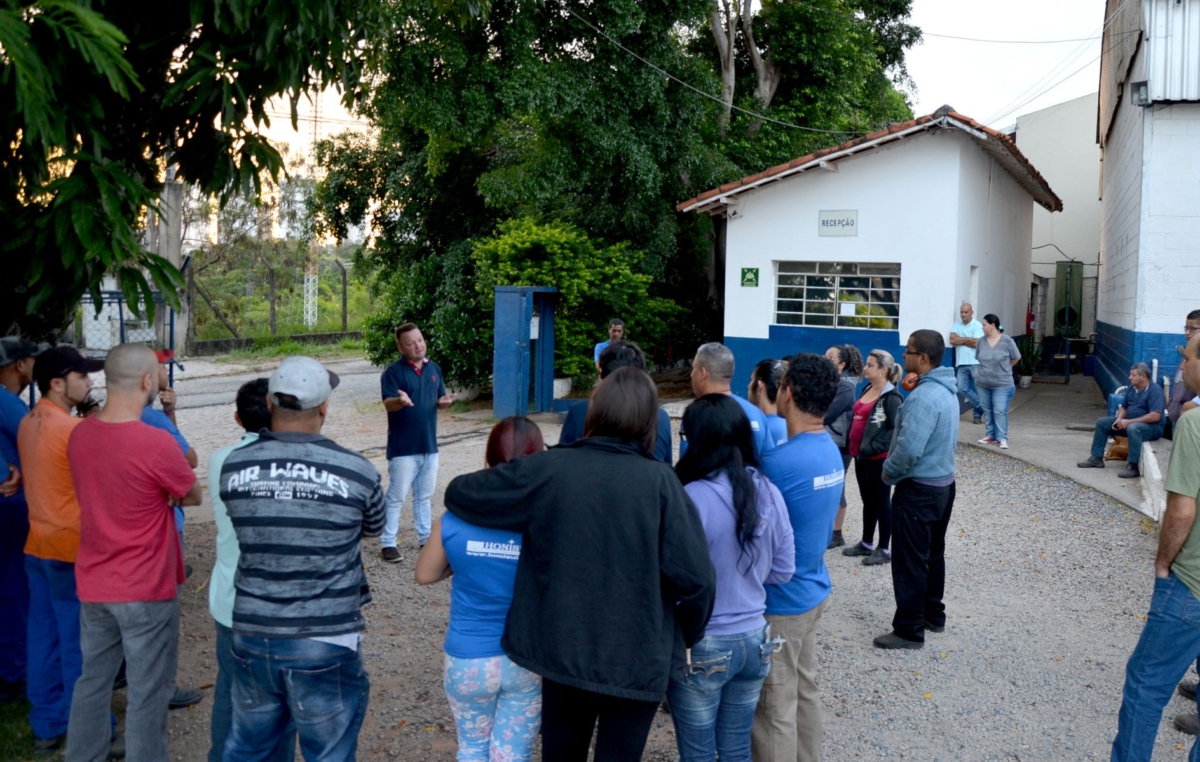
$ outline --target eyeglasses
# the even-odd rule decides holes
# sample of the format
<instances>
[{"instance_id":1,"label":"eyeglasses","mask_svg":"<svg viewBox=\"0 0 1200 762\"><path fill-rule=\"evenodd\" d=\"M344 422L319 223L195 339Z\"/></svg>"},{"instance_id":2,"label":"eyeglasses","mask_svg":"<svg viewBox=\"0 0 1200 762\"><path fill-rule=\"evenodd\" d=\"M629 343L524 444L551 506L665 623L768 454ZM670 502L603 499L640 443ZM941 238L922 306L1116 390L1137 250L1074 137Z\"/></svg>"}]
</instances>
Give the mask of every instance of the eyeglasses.
<instances>
[{"instance_id":1,"label":"eyeglasses","mask_svg":"<svg viewBox=\"0 0 1200 762\"><path fill-rule=\"evenodd\" d=\"M1185 324L1183 331L1184 330L1185 335L1190 335L1199 331L1200 331L1200 326L1193 326Z\"/></svg>"}]
</instances>

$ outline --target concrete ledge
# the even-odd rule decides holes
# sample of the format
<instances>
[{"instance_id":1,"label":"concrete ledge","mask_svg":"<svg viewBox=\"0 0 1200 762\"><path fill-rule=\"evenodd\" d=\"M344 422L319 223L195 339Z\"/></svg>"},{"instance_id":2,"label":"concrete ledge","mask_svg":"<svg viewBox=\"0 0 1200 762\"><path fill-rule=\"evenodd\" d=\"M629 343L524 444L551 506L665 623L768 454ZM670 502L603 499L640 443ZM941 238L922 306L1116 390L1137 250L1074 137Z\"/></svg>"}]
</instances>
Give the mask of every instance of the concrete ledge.
<instances>
[{"instance_id":1,"label":"concrete ledge","mask_svg":"<svg viewBox=\"0 0 1200 762\"><path fill-rule=\"evenodd\" d=\"M1155 521L1160 521L1166 506L1166 492L1164 488L1164 476L1169 463L1171 444L1169 440L1160 439L1143 444L1140 462L1143 499L1140 511Z\"/></svg>"}]
</instances>

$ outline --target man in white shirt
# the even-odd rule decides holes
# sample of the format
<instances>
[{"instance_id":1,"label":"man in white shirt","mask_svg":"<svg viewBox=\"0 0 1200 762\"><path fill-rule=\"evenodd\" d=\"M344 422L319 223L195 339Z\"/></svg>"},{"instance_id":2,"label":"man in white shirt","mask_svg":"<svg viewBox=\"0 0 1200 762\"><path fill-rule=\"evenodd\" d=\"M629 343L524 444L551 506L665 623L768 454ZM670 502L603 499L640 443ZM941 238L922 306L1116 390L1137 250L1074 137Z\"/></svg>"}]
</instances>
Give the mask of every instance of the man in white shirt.
<instances>
[{"instance_id":1,"label":"man in white shirt","mask_svg":"<svg viewBox=\"0 0 1200 762\"><path fill-rule=\"evenodd\" d=\"M984 335L981 323L973 318L973 306L965 301L960 307L960 320L953 324L949 337L951 346L955 348L956 378L959 392L967 397L973 407L973 423L981 424L983 411L975 385L975 374L979 364L976 355L976 347L978 342Z\"/></svg>"}]
</instances>

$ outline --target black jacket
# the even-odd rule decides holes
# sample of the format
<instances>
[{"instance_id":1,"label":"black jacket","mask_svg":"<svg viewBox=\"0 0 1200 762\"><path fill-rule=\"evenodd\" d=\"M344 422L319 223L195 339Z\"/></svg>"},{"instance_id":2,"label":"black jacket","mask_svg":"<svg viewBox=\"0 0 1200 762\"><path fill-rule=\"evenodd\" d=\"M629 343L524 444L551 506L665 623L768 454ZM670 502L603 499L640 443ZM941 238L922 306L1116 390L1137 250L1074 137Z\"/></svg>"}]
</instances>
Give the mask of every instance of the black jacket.
<instances>
[{"instance_id":1,"label":"black jacket","mask_svg":"<svg viewBox=\"0 0 1200 762\"><path fill-rule=\"evenodd\" d=\"M867 423L859 449L859 458L870 458L888 452L892 438L898 411L903 401L903 397L893 385L877 399Z\"/></svg>"},{"instance_id":2,"label":"black jacket","mask_svg":"<svg viewBox=\"0 0 1200 762\"><path fill-rule=\"evenodd\" d=\"M609 438L593 437L454 479L445 491L445 505L451 513L475 525L524 532L513 597L501 645L515 663L557 683L621 698L656 702L665 694L672 665L681 665L685 649L703 637L715 597L715 575L698 512L670 467L654 459L638 444Z\"/></svg>"},{"instance_id":3,"label":"black jacket","mask_svg":"<svg viewBox=\"0 0 1200 762\"><path fill-rule=\"evenodd\" d=\"M852 422L853 406L856 397L857 377L842 375L839 379L837 392L824 417L823 422L835 444L842 450L847 449L849 429Z\"/></svg>"}]
</instances>

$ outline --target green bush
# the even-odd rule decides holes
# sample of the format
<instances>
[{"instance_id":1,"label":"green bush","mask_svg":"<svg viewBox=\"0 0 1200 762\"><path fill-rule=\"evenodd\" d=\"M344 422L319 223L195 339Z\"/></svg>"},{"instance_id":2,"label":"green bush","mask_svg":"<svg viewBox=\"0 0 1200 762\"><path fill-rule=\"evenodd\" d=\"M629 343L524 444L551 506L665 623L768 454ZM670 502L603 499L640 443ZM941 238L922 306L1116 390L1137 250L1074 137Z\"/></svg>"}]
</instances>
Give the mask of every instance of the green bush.
<instances>
[{"instance_id":1,"label":"green bush","mask_svg":"<svg viewBox=\"0 0 1200 762\"><path fill-rule=\"evenodd\" d=\"M667 319L679 310L673 302L648 295L652 276L636 271L644 256L625 243L604 247L591 240L581 229L565 223L540 224L530 219L515 219L502 223L494 236L477 242L472 250L476 268L476 287L487 316L486 338L490 341L495 285L552 286L559 290L555 310L555 375L586 377L594 374L593 347L598 337L603 337L609 319L620 316L626 323L626 336L648 351L667 333Z\"/></svg>"}]
</instances>

